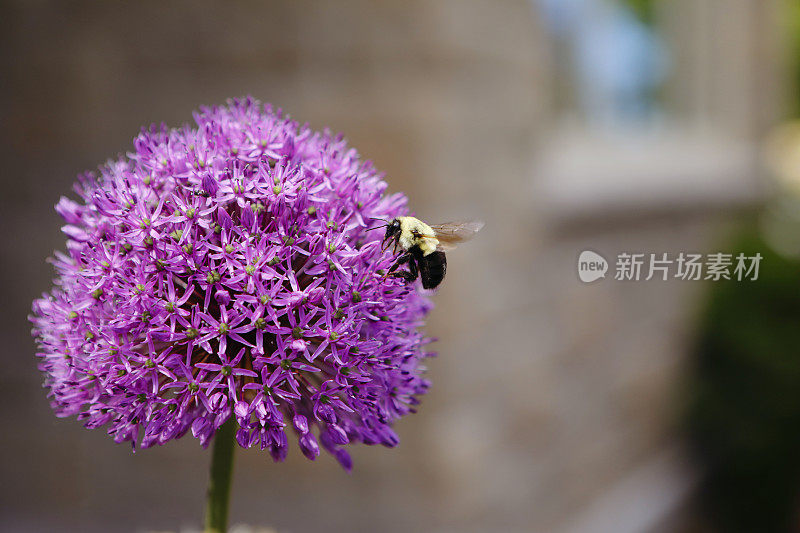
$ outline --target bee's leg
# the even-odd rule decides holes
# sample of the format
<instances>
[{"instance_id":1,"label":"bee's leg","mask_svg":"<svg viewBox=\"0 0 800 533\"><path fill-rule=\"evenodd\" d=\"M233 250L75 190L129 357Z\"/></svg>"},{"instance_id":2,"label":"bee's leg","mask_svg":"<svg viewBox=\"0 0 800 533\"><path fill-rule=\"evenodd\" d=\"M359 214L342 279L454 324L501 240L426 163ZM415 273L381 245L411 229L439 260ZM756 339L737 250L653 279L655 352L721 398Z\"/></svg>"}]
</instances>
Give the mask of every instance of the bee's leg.
<instances>
[{"instance_id":1,"label":"bee's leg","mask_svg":"<svg viewBox=\"0 0 800 533\"><path fill-rule=\"evenodd\" d=\"M410 279L406 279L406 281L412 281L416 279L419 275L418 267L417 263L417 259L412 255L409 261L409 269Z\"/></svg>"},{"instance_id":2,"label":"bee's leg","mask_svg":"<svg viewBox=\"0 0 800 533\"><path fill-rule=\"evenodd\" d=\"M395 262L389 269L388 273L393 273L397 268L403 264L408 263L413 257L411 253L405 253L397 258Z\"/></svg>"},{"instance_id":3,"label":"bee's leg","mask_svg":"<svg viewBox=\"0 0 800 533\"><path fill-rule=\"evenodd\" d=\"M386 276L398 277L407 282L410 282L416 279L418 275L418 271L417 266L411 253L407 253L400 256L390 268ZM409 267L409 271L396 271L398 267L408 262Z\"/></svg>"},{"instance_id":4,"label":"bee's leg","mask_svg":"<svg viewBox=\"0 0 800 533\"><path fill-rule=\"evenodd\" d=\"M407 271L398 271L390 274L389 273L389 277L397 277L403 279L407 283L413 282L416 278L416 276Z\"/></svg>"}]
</instances>

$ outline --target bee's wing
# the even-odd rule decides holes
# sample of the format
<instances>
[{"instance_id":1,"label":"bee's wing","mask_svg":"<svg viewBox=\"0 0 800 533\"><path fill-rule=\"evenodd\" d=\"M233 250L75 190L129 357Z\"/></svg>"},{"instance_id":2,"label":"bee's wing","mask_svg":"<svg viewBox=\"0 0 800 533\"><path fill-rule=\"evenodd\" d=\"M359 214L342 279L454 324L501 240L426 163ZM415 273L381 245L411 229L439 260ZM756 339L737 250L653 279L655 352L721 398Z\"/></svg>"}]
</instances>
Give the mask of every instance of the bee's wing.
<instances>
[{"instance_id":1,"label":"bee's wing","mask_svg":"<svg viewBox=\"0 0 800 533\"><path fill-rule=\"evenodd\" d=\"M484 221L468 221L466 222L453 222L435 225L430 225L435 233L435 237L439 240L440 248L445 251L453 248L459 243L463 242L472 238L484 225Z\"/></svg>"},{"instance_id":2,"label":"bee's wing","mask_svg":"<svg viewBox=\"0 0 800 533\"><path fill-rule=\"evenodd\" d=\"M441 251L443 252L450 251L456 248L456 244L452 244L444 243L440 241L436 248L437 251Z\"/></svg>"}]
</instances>

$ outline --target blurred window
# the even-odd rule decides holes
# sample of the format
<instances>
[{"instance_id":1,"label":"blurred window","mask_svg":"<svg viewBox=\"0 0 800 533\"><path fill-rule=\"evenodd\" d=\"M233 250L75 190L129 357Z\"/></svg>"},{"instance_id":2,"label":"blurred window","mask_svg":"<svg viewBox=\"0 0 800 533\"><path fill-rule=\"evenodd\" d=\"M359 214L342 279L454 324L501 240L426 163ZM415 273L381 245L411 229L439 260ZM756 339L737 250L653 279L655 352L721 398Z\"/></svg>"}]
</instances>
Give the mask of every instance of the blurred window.
<instances>
[{"instance_id":1,"label":"blurred window","mask_svg":"<svg viewBox=\"0 0 800 533\"><path fill-rule=\"evenodd\" d=\"M778 0L666 0L529 0L549 42L551 91L549 124L536 153L534 175L537 197L556 219L636 212L652 208L658 211L749 203L758 197L760 180L758 146L776 113L781 78L775 65L776 49L770 25Z\"/></svg>"},{"instance_id":2,"label":"blurred window","mask_svg":"<svg viewBox=\"0 0 800 533\"><path fill-rule=\"evenodd\" d=\"M669 55L666 45L653 23L651 0L630 0L622 3L605 0L532 0L540 10L547 29L553 40L556 58L556 74L568 88L570 102L562 102L567 108L574 105L582 118L595 126L615 128L640 125L656 118L660 112L658 94L669 71Z\"/></svg>"}]
</instances>

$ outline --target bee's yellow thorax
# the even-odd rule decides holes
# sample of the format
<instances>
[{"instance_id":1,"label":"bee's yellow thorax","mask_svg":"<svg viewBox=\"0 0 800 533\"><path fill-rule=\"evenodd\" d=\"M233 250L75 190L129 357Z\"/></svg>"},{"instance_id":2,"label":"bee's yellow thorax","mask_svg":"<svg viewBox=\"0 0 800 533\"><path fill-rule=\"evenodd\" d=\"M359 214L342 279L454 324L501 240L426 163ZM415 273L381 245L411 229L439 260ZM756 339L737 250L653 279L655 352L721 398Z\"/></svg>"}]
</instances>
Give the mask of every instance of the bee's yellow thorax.
<instances>
[{"instance_id":1,"label":"bee's yellow thorax","mask_svg":"<svg viewBox=\"0 0 800 533\"><path fill-rule=\"evenodd\" d=\"M417 218L411 217L398 217L401 229L399 243L404 250L408 250L414 246L418 246L422 252L424 257L435 251L439 243L432 228Z\"/></svg>"}]
</instances>

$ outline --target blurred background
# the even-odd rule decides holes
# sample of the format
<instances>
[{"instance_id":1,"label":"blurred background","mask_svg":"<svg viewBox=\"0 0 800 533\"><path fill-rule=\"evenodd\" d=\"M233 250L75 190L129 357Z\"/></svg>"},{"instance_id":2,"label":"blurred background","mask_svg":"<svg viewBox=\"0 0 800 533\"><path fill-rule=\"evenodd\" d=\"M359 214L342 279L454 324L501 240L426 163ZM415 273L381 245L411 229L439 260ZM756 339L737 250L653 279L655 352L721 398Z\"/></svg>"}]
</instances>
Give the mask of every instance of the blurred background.
<instances>
[{"instance_id":1,"label":"blurred background","mask_svg":"<svg viewBox=\"0 0 800 533\"><path fill-rule=\"evenodd\" d=\"M256 451L238 453L231 521L272 527L281 532L655 532L800 531L800 129L790 121L800 115L800 7L795 0L391 0L129 3L6 0L0 4L0 203L2 304L0 308L0 530L26 532L187 530L200 525L209 458L192 438L136 453L72 419L56 419L47 403L26 318L32 299L48 288L53 274L45 259L65 243L53 206L79 173L128 150L141 125L162 121L175 126L191 121L192 109L246 94L272 102L302 122L343 132L360 153L386 172L392 191L406 191L419 217L431 221L483 217L488 225L474 242L450 254L448 279L440 290L426 329L440 340L428 374L435 384L418 414L398 423L401 445L392 450L362 446L354 450L355 472L348 476L326 455L313 464L294 452L283 465ZM618 253L741 252L764 255L758 282L739 282L578 280L576 258L587 248L613 261Z\"/></svg>"}]
</instances>

